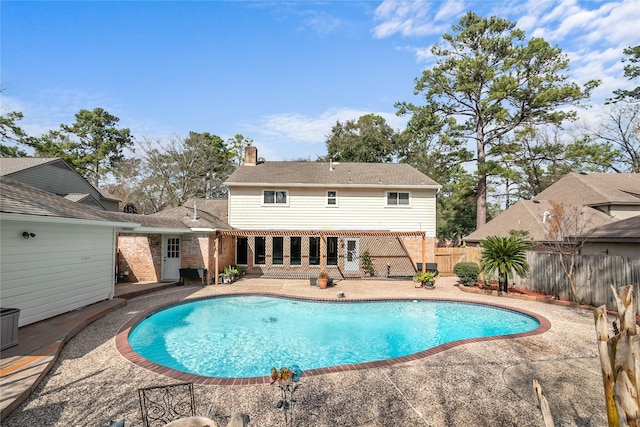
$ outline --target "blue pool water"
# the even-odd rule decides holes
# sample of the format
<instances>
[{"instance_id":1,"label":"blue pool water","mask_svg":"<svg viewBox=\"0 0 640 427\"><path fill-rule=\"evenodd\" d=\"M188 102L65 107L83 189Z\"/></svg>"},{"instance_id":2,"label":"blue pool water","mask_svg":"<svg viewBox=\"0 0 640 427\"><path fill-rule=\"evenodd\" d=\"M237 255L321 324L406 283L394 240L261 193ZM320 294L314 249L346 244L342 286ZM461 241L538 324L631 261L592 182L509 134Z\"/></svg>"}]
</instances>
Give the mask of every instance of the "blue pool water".
<instances>
[{"instance_id":1,"label":"blue pool water","mask_svg":"<svg viewBox=\"0 0 640 427\"><path fill-rule=\"evenodd\" d=\"M449 342L464 339L520 333L536 329L539 325L538 321L527 315L490 306L456 302L428 301L389 301L342 303L315 302L260 296L234 296L195 301L175 306L156 313L139 323L129 334L129 343L134 351L155 363L181 371L204 376L231 378L253 377L269 375L269 368L298 364L302 370L394 358L409 355Z\"/></svg>"}]
</instances>

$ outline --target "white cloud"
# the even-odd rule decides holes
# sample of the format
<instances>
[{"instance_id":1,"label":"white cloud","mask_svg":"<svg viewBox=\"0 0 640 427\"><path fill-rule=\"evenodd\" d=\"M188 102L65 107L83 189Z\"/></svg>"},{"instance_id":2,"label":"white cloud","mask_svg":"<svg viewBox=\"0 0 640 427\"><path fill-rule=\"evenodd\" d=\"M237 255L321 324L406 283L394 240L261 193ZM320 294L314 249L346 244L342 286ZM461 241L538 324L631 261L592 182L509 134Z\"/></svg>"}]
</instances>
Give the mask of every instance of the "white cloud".
<instances>
[{"instance_id":1,"label":"white cloud","mask_svg":"<svg viewBox=\"0 0 640 427\"><path fill-rule=\"evenodd\" d=\"M407 118L396 116L395 112L376 112L347 108L329 109L317 116L312 116L296 113L289 113L265 116L258 125L245 125L243 130L250 134L260 149L261 156L271 160L276 160L283 155L288 158L312 157L326 154L325 144L327 135L331 133L331 129L339 120L342 124L348 120L356 120L361 116L367 114L375 114L384 118L389 126L396 130L405 129ZM290 148L292 143L296 148L296 152L285 152L278 146L286 146Z\"/></svg>"},{"instance_id":2,"label":"white cloud","mask_svg":"<svg viewBox=\"0 0 640 427\"><path fill-rule=\"evenodd\" d=\"M374 15L374 21L382 22L374 27L373 33L376 38L386 38L398 33L404 36L416 36L433 34L437 34L436 28L429 14L432 3L424 1L400 1L384 0L376 9Z\"/></svg>"},{"instance_id":3,"label":"white cloud","mask_svg":"<svg viewBox=\"0 0 640 427\"><path fill-rule=\"evenodd\" d=\"M334 30L340 26L343 22L338 17L316 10L308 10L303 13L303 24L299 29L309 29L318 34L324 36L331 34Z\"/></svg>"},{"instance_id":4,"label":"white cloud","mask_svg":"<svg viewBox=\"0 0 640 427\"><path fill-rule=\"evenodd\" d=\"M457 0L448 0L442 4L434 18L435 21L456 21L459 15L466 10L465 2Z\"/></svg>"}]
</instances>

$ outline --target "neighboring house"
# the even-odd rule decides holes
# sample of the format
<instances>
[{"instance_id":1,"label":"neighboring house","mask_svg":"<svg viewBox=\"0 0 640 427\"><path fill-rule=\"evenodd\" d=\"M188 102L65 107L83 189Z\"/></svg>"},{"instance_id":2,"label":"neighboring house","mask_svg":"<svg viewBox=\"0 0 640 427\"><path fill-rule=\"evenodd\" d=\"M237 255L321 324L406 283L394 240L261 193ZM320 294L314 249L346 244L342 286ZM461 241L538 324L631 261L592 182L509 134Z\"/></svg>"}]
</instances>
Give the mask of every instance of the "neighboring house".
<instances>
[{"instance_id":1,"label":"neighboring house","mask_svg":"<svg viewBox=\"0 0 640 427\"><path fill-rule=\"evenodd\" d=\"M71 201L109 211L118 211L118 206L120 199L102 190L96 188L85 179L63 160L59 158L0 158L0 176L4 176L65 198Z\"/></svg>"},{"instance_id":2,"label":"neighboring house","mask_svg":"<svg viewBox=\"0 0 640 427\"><path fill-rule=\"evenodd\" d=\"M579 206L587 206L606 213L616 220L624 219L640 215L640 173L569 173L552 185L537 195L533 200L551 200L568 205Z\"/></svg>"},{"instance_id":3,"label":"neighboring house","mask_svg":"<svg viewBox=\"0 0 640 427\"><path fill-rule=\"evenodd\" d=\"M535 243L547 243L553 234L550 230L549 220L553 210L552 202L581 213L583 223L580 232L618 222L622 220L640 215L640 174L606 174L602 173L588 174L570 173L562 178L532 199L518 202L463 239L470 246L476 246L483 240L490 236L508 236L511 230L519 230L528 232L531 240ZM618 227L614 230L621 231Z\"/></svg>"},{"instance_id":4,"label":"neighboring house","mask_svg":"<svg viewBox=\"0 0 640 427\"><path fill-rule=\"evenodd\" d=\"M272 277L313 277L322 269L328 269L333 278L361 277L364 273L359 259L367 251L374 261L374 275L379 276L413 276L419 263L435 262L436 194L442 186L408 164L313 162L258 162L257 147L247 147L244 163L224 182L228 189L228 222L233 230L223 230L219 234L234 238L235 264L246 267L248 271Z\"/></svg>"},{"instance_id":5,"label":"neighboring house","mask_svg":"<svg viewBox=\"0 0 640 427\"><path fill-rule=\"evenodd\" d=\"M615 256L622 256L632 258L640 258L640 214L633 217L597 227L587 232L588 237L581 250L581 254L586 255L594 255L603 254Z\"/></svg>"},{"instance_id":6,"label":"neighboring house","mask_svg":"<svg viewBox=\"0 0 640 427\"><path fill-rule=\"evenodd\" d=\"M118 229L138 226L117 214L92 208L5 177L0 177L0 281L2 306L21 309L19 321L20 326L32 323L113 297L114 289L115 236Z\"/></svg>"}]
</instances>

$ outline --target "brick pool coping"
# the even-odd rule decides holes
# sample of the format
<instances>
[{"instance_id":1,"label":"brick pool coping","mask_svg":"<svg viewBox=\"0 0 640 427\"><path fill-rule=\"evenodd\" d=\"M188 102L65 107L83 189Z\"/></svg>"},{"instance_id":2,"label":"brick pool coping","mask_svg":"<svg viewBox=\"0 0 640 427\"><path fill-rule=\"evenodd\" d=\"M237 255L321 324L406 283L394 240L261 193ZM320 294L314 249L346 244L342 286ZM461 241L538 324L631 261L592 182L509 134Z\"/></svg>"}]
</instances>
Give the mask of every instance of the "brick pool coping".
<instances>
[{"instance_id":1,"label":"brick pool coping","mask_svg":"<svg viewBox=\"0 0 640 427\"><path fill-rule=\"evenodd\" d=\"M531 317L537 320L539 324L538 328L527 332L497 336L462 339L444 344L406 356L362 363L342 365L305 370L302 376L312 376L349 371L384 367L419 360L461 345L479 342L504 339L512 339L532 336L544 333L552 327L548 319L536 313L521 309L498 304L466 300L419 297L415 298L362 298L343 300L327 298L301 297L272 292L247 292L192 298L158 306L137 315L124 324L115 337L116 348L125 359L134 364L151 371L180 381L206 385L249 385L270 384L272 381L270 376L235 378L207 377L183 372L154 363L136 353L129 344L128 337L132 329L144 319L155 313L171 307L195 301L233 296L265 296L318 302L347 303L387 301L426 301L455 302L494 307L520 313Z\"/></svg>"}]
</instances>

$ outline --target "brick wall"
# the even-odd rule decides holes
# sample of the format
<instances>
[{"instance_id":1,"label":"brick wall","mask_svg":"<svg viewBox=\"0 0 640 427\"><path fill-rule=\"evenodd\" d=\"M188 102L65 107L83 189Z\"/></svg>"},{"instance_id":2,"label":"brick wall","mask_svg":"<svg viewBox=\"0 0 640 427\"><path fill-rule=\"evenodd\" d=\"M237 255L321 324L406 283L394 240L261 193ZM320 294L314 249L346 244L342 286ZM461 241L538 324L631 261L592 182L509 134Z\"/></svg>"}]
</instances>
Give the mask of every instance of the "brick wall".
<instances>
[{"instance_id":1,"label":"brick wall","mask_svg":"<svg viewBox=\"0 0 640 427\"><path fill-rule=\"evenodd\" d=\"M159 281L161 277L161 260L162 236L158 234L121 234L118 236L119 264L119 272L129 271L129 276L119 280L132 282L143 281Z\"/></svg>"}]
</instances>

